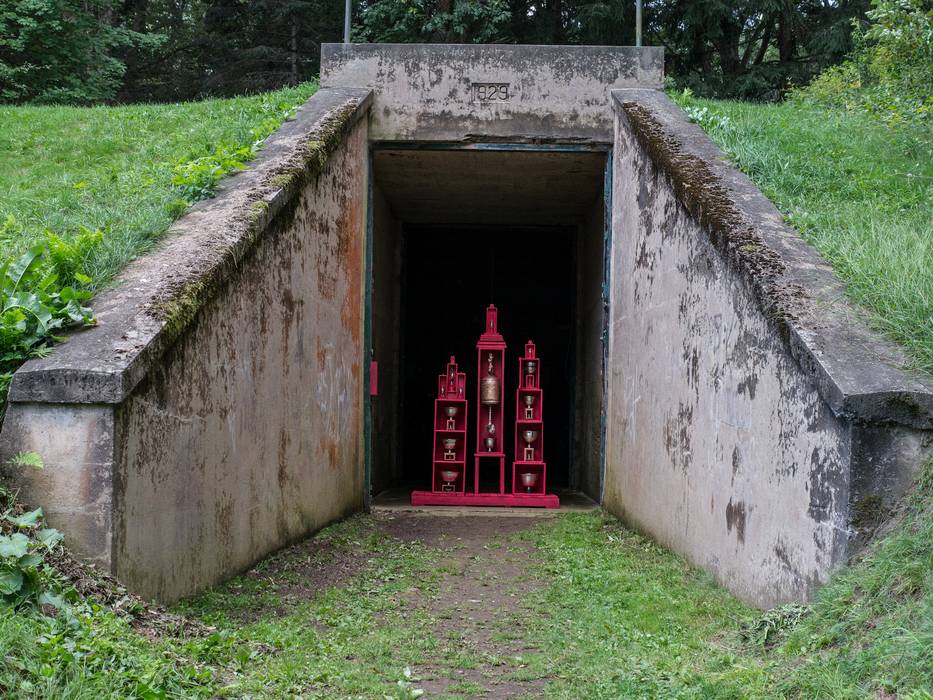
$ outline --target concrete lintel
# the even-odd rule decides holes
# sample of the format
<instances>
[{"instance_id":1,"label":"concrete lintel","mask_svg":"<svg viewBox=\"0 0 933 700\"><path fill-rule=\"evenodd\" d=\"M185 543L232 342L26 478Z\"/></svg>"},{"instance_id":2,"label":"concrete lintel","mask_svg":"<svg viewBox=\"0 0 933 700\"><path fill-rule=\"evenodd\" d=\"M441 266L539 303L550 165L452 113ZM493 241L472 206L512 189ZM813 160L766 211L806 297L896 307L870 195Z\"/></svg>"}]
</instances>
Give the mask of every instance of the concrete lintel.
<instances>
[{"instance_id":1,"label":"concrete lintel","mask_svg":"<svg viewBox=\"0 0 933 700\"><path fill-rule=\"evenodd\" d=\"M856 420L897 423L920 429L933 429L933 380L908 368L908 361L902 350L868 326L864 312L846 300L843 285L814 248L784 222L779 211L748 177L729 164L727 157L683 111L659 90L622 89L612 91L614 109L661 171L666 173L684 206L702 221L716 249L748 282L791 353L836 415Z\"/></svg>"},{"instance_id":2,"label":"concrete lintel","mask_svg":"<svg viewBox=\"0 0 933 700\"><path fill-rule=\"evenodd\" d=\"M582 144L611 142L610 89L636 87L659 89L663 86L663 47L401 44L323 44L321 82L325 86L370 86L375 92L369 135L374 141L450 141L469 142L504 140L521 143L544 143L567 140Z\"/></svg>"},{"instance_id":3,"label":"concrete lintel","mask_svg":"<svg viewBox=\"0 0 933 700\"><path fill-rule=\"evenodd\" d=\"M120 276L113 287L101 293L92 303L99 325L74 333L48 357L27 362L15 373L9 395L10 403L24 402L117 404L123 400L181 333L226 274L248 253L269 223L294 196L302 179L315 176L340 140L333 135L347 132L369 109L373 95L368 88L333 88L320 90L299 109L295 117L270 136L258 158L244 171L228 179L216 197L198 203L171 227L157 250L134 261Z\"/></svg>"}]
</instances>

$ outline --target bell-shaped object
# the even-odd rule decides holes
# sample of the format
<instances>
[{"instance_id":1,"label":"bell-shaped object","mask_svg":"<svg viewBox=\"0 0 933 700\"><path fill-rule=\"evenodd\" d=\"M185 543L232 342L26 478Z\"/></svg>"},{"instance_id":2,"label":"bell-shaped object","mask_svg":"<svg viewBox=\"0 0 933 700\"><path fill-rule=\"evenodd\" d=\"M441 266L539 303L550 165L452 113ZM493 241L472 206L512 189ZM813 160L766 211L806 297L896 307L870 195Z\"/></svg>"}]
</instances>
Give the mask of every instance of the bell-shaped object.
<instances>
[{"instance_id":1,"label":"bell-shaped object","mask_svg":"<svg viewBox=\"0 0 933 700\"><path fill-rule=\"evenodd\" d=\"M498 405L500 402L500 387L498 378L492 375L488 375L481 380L481 401L483 405Z\"/></svg>"},{"instance_id":2,"label":"bell-shaped object","mask_svg":"<svg viewBox=\"0 0 933 700\"><path fill-rule=\"evenodd\" d=\"M481 402L484 405L498 405L500 402L500 384L499 379L495 376L493 366L493 356L491 352L488 358L487 375L481 379L481 392L480 390Z\"/></svg>"}]
</instances>

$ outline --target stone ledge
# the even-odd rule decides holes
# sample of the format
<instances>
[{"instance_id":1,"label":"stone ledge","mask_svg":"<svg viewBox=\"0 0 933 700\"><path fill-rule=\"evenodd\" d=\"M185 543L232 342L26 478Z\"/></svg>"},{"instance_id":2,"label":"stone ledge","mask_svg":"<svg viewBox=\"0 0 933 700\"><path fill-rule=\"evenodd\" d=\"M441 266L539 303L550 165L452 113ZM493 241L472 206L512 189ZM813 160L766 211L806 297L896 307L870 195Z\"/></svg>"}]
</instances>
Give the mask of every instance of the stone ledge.
<instances>
[{"instance_id":1,"label":"stone ledge","mask_svg":"<svg viewBox=\"0 0 933 700\"><path fill-rule=\"evenodd\" d=\"M179 336L233 268L244 259L278 213L297 195L303 183L317 175L347 132L370 108L372 92L362 88L319 89L298 111L295 117L270 136L263 150L247 170L226 179L217 197L196 204L189 212L172 225L156 250L137 259L119 276L114 286L98 295L93 304L99 325L74 333L48 357L27 362L14 375L9 396L10 402L24 402L116 404L121 402Z\"/></svg>"},{"instance_id":2,"label":"stone ledge","mask_svg":"<svg viewBox=\"0 0 933 700\"><path fill-rule=\"evenodd\" d=\"M902 350L869 327L862 312L844 298L844 287L815 249L784 223L780 212L749 178L730 165L726 155L662 92L642 89L613 90L614 109L661 173L668 177L682 204L702 222L715 249L741 274L754 291L766 316L771 320L793 356L835 414L854 420L897 423L921 429L933 429L933 380L906 368L909 362Z\"/></svg>"}]
</instances>

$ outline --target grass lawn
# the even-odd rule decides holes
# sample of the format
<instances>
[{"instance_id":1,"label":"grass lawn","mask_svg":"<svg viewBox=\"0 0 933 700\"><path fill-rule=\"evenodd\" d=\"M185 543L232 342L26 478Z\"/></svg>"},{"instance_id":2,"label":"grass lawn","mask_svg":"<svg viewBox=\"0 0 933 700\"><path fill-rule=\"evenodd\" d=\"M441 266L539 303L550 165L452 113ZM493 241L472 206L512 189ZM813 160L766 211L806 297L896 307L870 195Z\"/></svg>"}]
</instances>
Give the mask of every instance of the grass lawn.
<instances>
[{"instance_id":1,"label":"grass lawn","mask_svg":"<svg viewBox=\"0 0 933 700\"><path fill-rule=\"evenodd\" d=\"M748 608L678 557L629 530L602 512L564 514L551 519L428 516L413 514L358 515L264 561L253 570L175 607L189 633L180 636L169 628L141 633L108 609L92 606L56 620L0 608L0 691L7 698L409 698L536 697L573 699L662 698L930 698L933 670L933 472L929 467L898 528L873 547L865 559L835 576L812 607L787 606L764 613Z\"/></svg>"},{"instance_id":2,"label":"grass lawn","mask_svg":"<svg viewBox=\"0 0 933 700\"><path fill-rule=\"evenodd\" d=\"M762 104L695 99L673 96L781 210L788 222L816 247L844 281L850 298L869 310L873 324L907 349L915 366L933 375L933 138L921 127L888 127L860 113L846 113L790 103Z\"/></svg>"},{"instance_id":3,"label":"grass lawn","mask_svg":"<svg viewBox=\"0 0 933 700\"><path fill-rule=\"evenodd\" d=\"M286 114L312 94L316 86L307 84L262 95L188 103L85 108L77 107L0 106L0 261L22 252L48 230L69 241L78 236L83 228L103 231L102 241L87 251L84 270L99 288L128 262L151 246L185 207L184 196L172 183L175 167L212 155L221 147L232 148L247 146L279 124Z\"/></svg>"}]
</instances>

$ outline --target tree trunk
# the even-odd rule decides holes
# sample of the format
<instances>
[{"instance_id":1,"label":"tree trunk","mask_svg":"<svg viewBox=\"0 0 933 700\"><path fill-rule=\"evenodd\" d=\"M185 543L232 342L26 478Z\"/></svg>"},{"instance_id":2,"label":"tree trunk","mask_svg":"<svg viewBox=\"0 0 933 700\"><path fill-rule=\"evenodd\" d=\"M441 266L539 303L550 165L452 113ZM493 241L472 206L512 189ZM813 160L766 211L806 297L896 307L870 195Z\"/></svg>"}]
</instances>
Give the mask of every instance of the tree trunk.
<instances>
[{"instance_id":1,"label":"tree trunk","mask_svg":"<svg viewBox=\"0 0 933 700\"><path fill-rule=\"evenodd\" d=\"M793 60L795 52L795 38L793 32L793 6L785 4L781 12L778 22L777 40L779 55L779 62L783 64L791 62Z\"/></svg>"},{"instance_id":2,"label":"tree trunk","mask_svg":"<svg viewBox=\"0 0 933 700\"><path fill-rule=\"evenodd\" d=\"M758 43L763 33L765 33L767 24L769 20L767 17L763 17L762 20L749 38L742 53L741 60L742 69L745 69L748 65L753 47Z\"/></svg>"},{"instance_id":3,"label":"tree trunk","mask_svg":"<svg viewBox=\"0 0 933 700\"><path fill-rule=\"evenodd\" d=\"M451 32L443 27L439 27L432 32L431 43L448 43L450 40ZM437 14L450 16L453 12L454 0L439 0Z\"/></svg>"},{"instance_id":4,"label":"tree trunk","mask_svg":"<svg viewBox=\"0 0 933 700\"><path fill-rule=\"evenodd\" d=\"M720 63L724 77L733 77L739 74L741 69L739 50L740 28L730 21L727 20L722 23L720 36L715 43L716 48L720 58Z\"/></svg>"},{"instance_id":5,"label":"tree trunk","mask_svg":"<svg viewBox=\"0 0 933 700\"><path fill-rule=\"evenodd\" d=\"M774 25L774 19L772 18L768 20L768 24L757 53L754 60L754 65L760 65L762 62L765 56L770 43Z\"/></svg>"},{"instance_id":6,"label":"tree trunk","mask_svg":"<svg viewBox=\"0 0 933 700\"><path fill-rule=\"evenodd\" d=\"M562 0L551 0L551 38L552 44L558 44L562 43L563 39L562 12Z\"/></svg>"},{"instance_id":7,"label":"tree trunk","mask_svg":"<svg viewBox=\"0 0 933 700\"><path fill-rule=\"evenodd\" d=\"M291 70L290 80L292 85L297 85L299 81L298 68L297 24L297 17L293 14L290 19L290 72Z\"/></svg>"}]
</instances>

